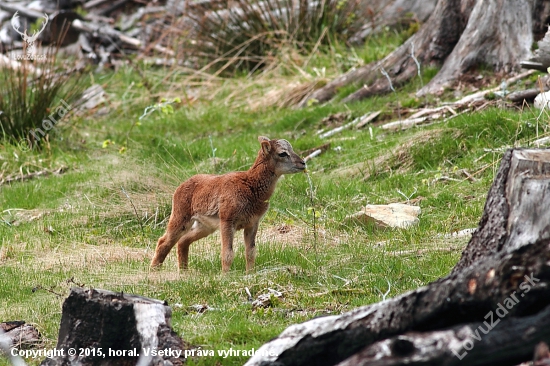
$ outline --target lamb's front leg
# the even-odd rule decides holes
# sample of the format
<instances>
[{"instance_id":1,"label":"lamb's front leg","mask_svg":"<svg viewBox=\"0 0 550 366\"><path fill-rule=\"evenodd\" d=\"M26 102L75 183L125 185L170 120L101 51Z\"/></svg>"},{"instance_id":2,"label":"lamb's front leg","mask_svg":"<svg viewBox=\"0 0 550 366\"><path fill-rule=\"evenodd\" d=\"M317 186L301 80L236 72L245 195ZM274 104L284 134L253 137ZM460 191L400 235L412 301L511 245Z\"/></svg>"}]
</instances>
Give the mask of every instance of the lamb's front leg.
<instances>
[{"instance_id":1,"label":"lamb's front leg","mask_svg":"<svg viewBox=\"0 0 550 366\"><path fill-rule=\"evenodd\" d=\"M246 259L246 273L248 274L253 270L255 261L256 253L255 239L257 232L259 224L259 220L255 222L249 227L244 228L245 255Z\"/></svg>"},{"instance_id":2,"label":"lamb's front leg","mask_svg":"<svg viewBox=\"0 0 550 366\"><path fill-rule=\"evenodd\" d=\"M222 242L221 254L222 268L223 273L229 271L234 258L233 243L235 228L233 223L229 221L220 221L220 230Z\"/></svg>"}]
</instances>

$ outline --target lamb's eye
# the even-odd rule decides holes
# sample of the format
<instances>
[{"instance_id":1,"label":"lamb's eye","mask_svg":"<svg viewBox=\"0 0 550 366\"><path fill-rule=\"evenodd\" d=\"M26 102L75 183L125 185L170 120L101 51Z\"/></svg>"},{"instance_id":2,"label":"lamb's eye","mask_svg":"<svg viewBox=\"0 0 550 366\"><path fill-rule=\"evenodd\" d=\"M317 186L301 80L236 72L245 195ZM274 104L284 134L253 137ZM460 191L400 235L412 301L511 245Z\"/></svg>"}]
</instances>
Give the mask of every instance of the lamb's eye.
<instances>
[{"instance_id":1,"label":"lamb's eye","mask_svg":"<svg viewBox=\"0 0 550 366\"><path fill-rule=\"evenodd\" d=\"M285 152L284 152L277 154L281 157L285 157L289 156L289 154Z\"/></svg>"}]
</instances>

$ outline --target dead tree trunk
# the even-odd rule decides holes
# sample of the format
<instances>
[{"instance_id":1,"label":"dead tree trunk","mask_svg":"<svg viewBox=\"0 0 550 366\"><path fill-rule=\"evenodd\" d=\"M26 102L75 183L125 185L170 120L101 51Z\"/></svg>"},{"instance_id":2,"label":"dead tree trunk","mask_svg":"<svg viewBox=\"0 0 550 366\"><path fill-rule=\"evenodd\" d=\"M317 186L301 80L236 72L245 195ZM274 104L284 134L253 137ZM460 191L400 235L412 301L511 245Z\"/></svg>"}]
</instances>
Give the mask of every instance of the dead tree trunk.
<instances>
[{"instance_id":1,"label":"dead tree trunk","mask_svg":"<svg viewBox=\"0 0 550 366\"><path fill-rule=\"evenodd\" d=\"M138 364L142 366L156 365L181 365L185 362L184 352L185 346L182 340L170 327L171 310L164 302L139 296L94 289L73 288L63 305L63 310L57 346L58 353L53 357L45 359L40 365L45 366L70 365L134 366Z\"/></svg>"},{"instance_id":2,"label":"dead tree trunk","mask_svg":"<svg viewBox=\"0 0 550 366\"><path fill-rule=\"evenodd\" d=\"M510 72L519 68L520 62L529 56L535 33L540 35L543 22L549 11L542 0L519 0L515 1L495 0L439 0L432 15L419 31L397 49L382 60L351 71L337 78L312 94L300 104L304 106L312 99L322 102L330 100L341 87L354 83L360 88L343 100L347 102L359 100L372 95L390 92L390 86L386 77L382 75L381 70L386 70L394 86L404 83L417 75L418 68L414 58L423 66L436 64L443 66L438 74L417 93L420 95L440 92L445 88L451 86L462 73L478 66L490 66L496 71Z\"/></svg>"},{"instance_id":3,"label":"dead tree trunk","mask_svg":"<svg viewBox=\"0 0 550 366\"><path fill-rule=\"evenodd\" d=\"M550 196L550 150L509 150L504 155L499 171L489 192L479 227L473 235L460 260L448 276L426 286L383 302L363 307L341 315L319 318L287 328L279 337L262 346L246 365L347 365L397 365L401 364L430 365L513 365L532 359L535 346L542 341L550 341Z\"/></svg>"},{"instance_id":4,"label":"dead tree trunk","mask_svg":"<svg viewBox=\"0 0 550 366\"><path fill-rule=\"evenodd\" d=\"M350 39L351 44L362 44L369 35L380 32L386 27L395 28L401 27L416 21L425 22L433 12L438 0L362 0L359 5L361 13L366 15L369 21L360 28Z\"/></svg>"}]
</instances>

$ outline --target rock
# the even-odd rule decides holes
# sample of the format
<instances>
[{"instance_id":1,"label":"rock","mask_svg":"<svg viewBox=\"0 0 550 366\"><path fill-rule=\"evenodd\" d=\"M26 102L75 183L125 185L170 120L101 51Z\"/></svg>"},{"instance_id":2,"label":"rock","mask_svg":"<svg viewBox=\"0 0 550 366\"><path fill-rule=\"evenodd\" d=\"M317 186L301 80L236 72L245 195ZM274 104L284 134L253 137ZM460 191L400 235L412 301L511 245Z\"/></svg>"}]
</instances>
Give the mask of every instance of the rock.
<instances>
[{"instance_id":1,"label":"rock","mask_svg":"<svg viewBox=\"0 0 550 366\"><path fill-rule=\"evenodd\" d=\"M360 221L366 223L372 222L379 227L406 228L412 225L416 225L419 221L418 217L421 210L419 206L414 206L398 203L392 203L388 205L368 205L361 211L347 217L347 219L351 219Z\"/></svg>"},{"instance_id":2,"label":"rock","mask_svg":"<svg viewBox=\"0 0 550 366\"><path fill-rule=\"evenodd\" d=\"M542 93L541 93L536 96L534 100L534 104L535 108L539 109L548 108L549 103L550 99L550 91Z\"/></svg>"}]
</instances>

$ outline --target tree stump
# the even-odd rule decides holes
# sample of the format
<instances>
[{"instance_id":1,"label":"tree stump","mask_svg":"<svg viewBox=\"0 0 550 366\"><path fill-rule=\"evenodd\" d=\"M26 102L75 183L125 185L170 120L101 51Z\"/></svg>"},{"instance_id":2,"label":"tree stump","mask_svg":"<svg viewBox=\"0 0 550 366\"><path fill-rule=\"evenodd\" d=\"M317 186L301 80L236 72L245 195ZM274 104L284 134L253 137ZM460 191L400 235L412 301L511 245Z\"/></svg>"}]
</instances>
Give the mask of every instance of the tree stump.
<instances>
[{"instance_id":1,"label":"tree stump","mask_svg":"<svg viewBox=\"0 0 550 366\"><path fill-rule=\"evenodd\" d=\"M58 354L54 357L45 359L41 364L42 366L85 365L117 366L182 365L185 360L184 354L185 346L183 340L170 328L171 308L164 302L154 299L97 289L87 289L74 287L63 305L63 310L57 346Z\"/></svg>"},{"instance_id":2,"label":"tree stump","mask_svg":"<svg viewBox=\"0 0 550 366\"><path fill-rule=\"evenodd\" d=\"M341 315L317 318L304 323L290 326L276 338L260 348L245 366L290 365L395 365L402 364L427 365L514 365L532 359L535 347L540 341L550 342L550 215L550 150L516 149L506 151L487 198L481 221L458 262L449 275L428 285L386 301L362 307Z\"/></svg>"}]
</instances>

